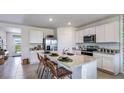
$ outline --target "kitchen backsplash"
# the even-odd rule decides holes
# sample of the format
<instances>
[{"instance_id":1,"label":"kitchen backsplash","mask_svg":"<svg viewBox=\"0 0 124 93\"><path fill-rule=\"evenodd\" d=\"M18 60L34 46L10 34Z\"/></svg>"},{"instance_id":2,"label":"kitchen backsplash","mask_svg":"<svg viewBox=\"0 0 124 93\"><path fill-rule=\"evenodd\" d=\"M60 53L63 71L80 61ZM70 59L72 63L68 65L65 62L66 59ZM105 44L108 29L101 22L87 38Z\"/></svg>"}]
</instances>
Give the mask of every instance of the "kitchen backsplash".
<instances>
[{"instance_id":1,"label":"kitchen backsplash","mask_svg":"<svg viewBox=\"0 0 124 93\"><path fill-rule=\"evenodd\" d=\"M120 48L120 44L118 43L109 43L107 44L96 44L101 48L114 49L115 49L119 50Z\"/></svg>"},{"instance_id":2,"label":"kitchen backsplash","mask_svg":"<svg viewBox=\"0 0 124 93\"><path fill-rule=\"evenodd\" d=\"M112 49L116 49L119 50L120 48L120 44L118 43L85 43L81 44L76 44L76 46L82 46L80 47L89 46L98 46L100 48Z\"/></svg>"}]
</instances>

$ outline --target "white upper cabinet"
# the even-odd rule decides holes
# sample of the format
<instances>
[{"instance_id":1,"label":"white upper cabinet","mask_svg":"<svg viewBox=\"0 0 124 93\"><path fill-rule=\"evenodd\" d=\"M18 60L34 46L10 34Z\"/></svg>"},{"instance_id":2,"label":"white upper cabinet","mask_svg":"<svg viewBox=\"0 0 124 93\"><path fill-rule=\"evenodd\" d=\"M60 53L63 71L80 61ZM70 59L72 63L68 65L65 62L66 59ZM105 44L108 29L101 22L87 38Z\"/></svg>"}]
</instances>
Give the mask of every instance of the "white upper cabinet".
<instances>
[{"instance_id":1,"label":"white upper cabinet","mask_svg":"<svg viewBox=\"0 0 124 93\"><path fill-rule=\"evenodd\" d=\"M75 43L79 43L79 31L75 31Z\"/></svg>"},{"instance_id":2,"label":"white upper cabinet","mask_svg":"<svg viewBox=\"0 0 124 93\"><path fill-rule=\"evenodd\" d=\"M96 34L95 27L91 27L90 30L90 35L92 35Z\"/></svg>"},{"instance_id":3,"label":"white upper cabinet","mask_svg":"<svg viewBox=\"0 0 124 93\"><path fill-rule=\"evenodd\" d=\"M97 43L102 42L119 42L119 21L115 21L113 22L107 23L103 25L97 26L96 27L96 41Z\"/></svg>"},{"instance_id":4,"label":"white upper cabinet","mask_svg":"<svg viewBox=\"0 0 124 93\"><path fill-rule=\"evenodd\" d=\"M105 26L103 25L99 25L101 26L96 26L96 42L105 42Z\"/></svg>"},{"instance_id":5,"label":"white upper cabinet","mask_svg":"<svg viewBox=\"0 0 124 93\"><path fill-rule=\"evenodd\" d=\"M96 32L95 31L95 27L90 27L92 28L88 28L84 30L84 36L91 35L95 34Z\"/></svg>"},{"instance_id":6,"label":"white upper cabinet","mask_svg":"<svg viewBox=\"0 0 124 93\"><path fill-rule=\"evenodd\" d=\"M113 22L112 22L105 24L105 41L108 42L119 42L119 21L115 21Z\"/></svg>"},{"instance_id":7,"label":"white upper cabinet","mask_svg":"<svg viewBox=\"0 0 124 93\"><path fill-rule=\"evenodd\" d=\"M43 36L44 34L44 38L45 37L49 35L54 35L54 31L50 30L48 31L44 31Z\"/></svg>"},{"instance_id":8,"label":"white upper cabinet","mask_svg":"<svg viewBox=\"0 0 124 93\"><path fill-rule=\"evenodd\" d=\"M119 21L117 20L118 21L113 21L108 23L96 26L84 29L76 32L76 43L83 43L83 37L86 36L96 34L96 43L100 43L104 42L102 43L111 42L120 42L119 37Z\"/></svg>"},{"instance_id":9,"label":"white upper cabinet","mask_svg":"<svg viewBox=\"0 0 124 93\"><path fill-rule=\"evenodd\" d=\"M42 31L32 30L31 29L30 34L29 38L30 36L29 40L30 38L30 43L43 43L43 32Z\"/></svg>"},{"instance_id":10,"label":"white upper cabinet","mask_svg":"<svg viewBox=\"0 0 124 93\"><path fill-rule=\"evenodd\" d=\"M84 30L79 30L81 31L76 31L75 34L75 42L78 43L83 43L83 36Z\"/></svg>"},{"instance_id":11,"label":"white upper cabinet","mask_svg":"<svg viewBox=\"0 0 124 93\"><path fill-rule=\"evenodd\" d=\"M83 35L85 36L90 35L90 29L88 28L84 30Z\"/></svg>"},{"instance_id":12,"label":"white upper cabinet","mask_svg":"<svg viewBox=\"0 0 124 93\"><path fill-rule=\"evenodd\" d=\"M83 43L83 30L82 30L80 31L79 32L79 43Z\"/></svg>"}]
</instances>

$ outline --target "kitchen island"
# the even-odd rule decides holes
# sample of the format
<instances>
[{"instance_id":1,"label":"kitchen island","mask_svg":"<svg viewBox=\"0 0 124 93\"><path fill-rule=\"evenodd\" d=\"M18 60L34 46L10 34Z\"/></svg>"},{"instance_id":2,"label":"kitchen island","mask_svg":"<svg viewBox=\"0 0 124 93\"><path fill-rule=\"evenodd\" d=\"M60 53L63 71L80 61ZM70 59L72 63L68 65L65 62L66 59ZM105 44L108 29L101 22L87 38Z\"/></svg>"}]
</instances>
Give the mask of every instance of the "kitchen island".
<instances>
[{"instance_id":1,"label":"kitchen island","mask_svg":"<svg viewBox=\"0 0 124 93\"><path fill-rule=\"evenodd\" d=\"M50 56L49 54L45 54L50 60L55 62L60 66L62 66L71 71L72 71L72 79L96 79L97 77L97 67L96 60L93 56L81 55L69 55L71 56L63 54L58 52L54 52L56 53L60 56L54 57L56 56ZM61 55L63 57L67 57L73 60L71 61L73 62L63 62L58 60L58 59Z\"/></svg>"}]
</instances>

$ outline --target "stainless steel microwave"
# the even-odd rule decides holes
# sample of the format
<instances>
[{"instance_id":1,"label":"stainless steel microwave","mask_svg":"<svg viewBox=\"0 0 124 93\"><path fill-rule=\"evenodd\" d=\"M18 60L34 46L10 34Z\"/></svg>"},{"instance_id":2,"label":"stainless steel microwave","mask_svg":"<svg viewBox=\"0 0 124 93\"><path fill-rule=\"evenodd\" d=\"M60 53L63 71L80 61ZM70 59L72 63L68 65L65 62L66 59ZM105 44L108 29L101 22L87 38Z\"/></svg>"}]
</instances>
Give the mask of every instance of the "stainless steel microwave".
<instances>
[{"instance_id":1,"label":"stainless steel microwave","mask_svg":"<svg viewBox=\"0 0 124 93\"><path fill-rule=\"evenodd\" d=\"M85 36L83 37L84 43L96 43L96 35L94 34L95 35L91 35Z\"/></svg>"}]
</instances>

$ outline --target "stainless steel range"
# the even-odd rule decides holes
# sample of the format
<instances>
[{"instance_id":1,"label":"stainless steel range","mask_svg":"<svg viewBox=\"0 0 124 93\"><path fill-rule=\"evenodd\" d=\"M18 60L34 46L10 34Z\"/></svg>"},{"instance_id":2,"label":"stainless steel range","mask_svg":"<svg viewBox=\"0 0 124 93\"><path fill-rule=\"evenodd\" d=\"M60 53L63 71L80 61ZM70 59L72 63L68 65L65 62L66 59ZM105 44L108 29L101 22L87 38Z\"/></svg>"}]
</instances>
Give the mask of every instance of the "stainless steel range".
<instances>
[{"instance_id":1,"label":"stainless steel range","mask_svg":"<svg viewBox=\"0 0 124 93\"><path fill-rule=\"evenodd\" d=\"M82 49L84 50L81 50L81 54L86 55L93 56L93 51L97 51L98 47L99 46L86 46L88 47L84 49L86 50Z\"/></svg>"}]
</instances>

